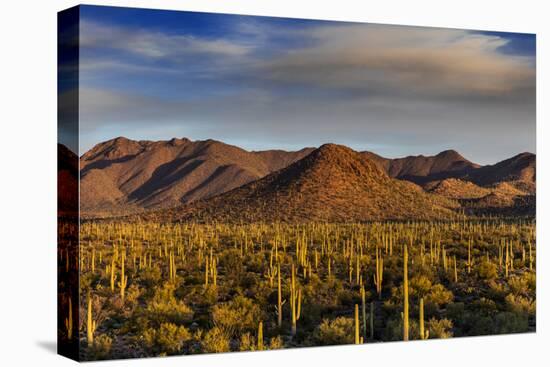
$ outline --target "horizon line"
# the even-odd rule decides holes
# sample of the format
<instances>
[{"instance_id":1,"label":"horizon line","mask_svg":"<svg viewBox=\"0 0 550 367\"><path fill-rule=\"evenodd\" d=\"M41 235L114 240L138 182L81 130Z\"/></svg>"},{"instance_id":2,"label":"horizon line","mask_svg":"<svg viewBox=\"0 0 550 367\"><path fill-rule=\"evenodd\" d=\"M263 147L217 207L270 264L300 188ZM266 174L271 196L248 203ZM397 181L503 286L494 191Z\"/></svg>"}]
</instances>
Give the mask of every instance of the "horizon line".
<instances>
[{"instance_id":1,"label":"horizon line","mask_svg":"<svg viewBox=\"0 0 550 367\"><path fill-rule=\"evenodd\" d=\"M466 160L478 165L483 166L493 165L508 159L524 154L531 154L536 156L536 152L526 151L518 152L493 163L480 164L467 158L459 150L452 148L444 149L435 153L428 153L410 154L402 156L388 156L377 153L375 149L357 149L352 145L330 142L325 142L319 145L304 145L299 148L294 148L286 149L278 147L259 149L251 149L243 146L212 138L200 139L192 139L188 137L174 137L167 139L135 139L120 135L115 137L98 142L94 144L88 149L81 154L80 151L81 146L79 140L79 151L77 155L80 159L87 153L99 145L105 143L119 139L123 139L136 142L150 142L154 143L163 142L169 142L173 140L186 140L193 143L200 142L212 141L236 147L250 153L270 151L276 150L290 152L294 152L306 149L317 149L324 145L329 144L341 145L349 148L360 153L370 152L384 159L389 159L393 160L398 159L402 159L412 157L434 157L442 153L451 151L456 153Z\"/></svg>"}]
</instances>

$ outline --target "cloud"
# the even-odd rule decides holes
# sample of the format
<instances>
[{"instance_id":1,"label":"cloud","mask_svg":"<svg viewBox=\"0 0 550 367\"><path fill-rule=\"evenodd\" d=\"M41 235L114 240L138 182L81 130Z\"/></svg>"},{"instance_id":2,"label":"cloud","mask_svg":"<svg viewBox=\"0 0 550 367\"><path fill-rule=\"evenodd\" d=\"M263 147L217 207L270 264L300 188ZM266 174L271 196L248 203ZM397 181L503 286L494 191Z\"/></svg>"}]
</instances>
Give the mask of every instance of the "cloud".
<instances>
[{"instance_id":1,"label":"cloud","mask_svg":"<svg viewBox=\"0 0 550 367\"><path fill-rule=\"evenodd\" d=\"M535 64L533 56L500 52L510 42L504 37L461 30L391 26L330 23L288 27L255 21L236 24L224 34L207 37L104 25L89 20L83 23L82 42L80 108L84 150L102 140L121 135L143 139L170 138L175 135L199 139L214 138L253 149L280 148L294 149L330 142L346 144L360 150L374 150L384 155L432 154L444 149L452 148L481 163L489 163L535 147Z\"/></svg>"},{"instance_id":2,"label":"cloud","mask_svg":"<svg viewBox=\"0 0 550 367\"><path fill-rule=\"evenodd\" d=\"M80 46L84 48L103 48L122 51L142 57L154 59L173 59L183 58L187 55L215 55L221 57L240 56L244 55L249 51L249 47L222 39L212 39L190 35L170 34L158 31L152 31L141 29L132 29L122 26L110 25L88 20L82 20L80 28Z\"/></svg>"},{"instance_id":3,"label":"cloud","mask_svg":"<svg viewBox=\"0 0 550 367\"><path fill-rule=\"evenodd\" d=\"M532 57L502 54L498 50L509 42L502 37L476 34L470 31L374 25L344 25L313 28L304 32L317 41L314 46L293 50L261 66L264 76L271 80L290 84L303 83L322 88L347 89L373 94L389 95L444 96L456 97L474 95L493 97L503 97L525 93L529 89L533 90L535 75Z\"/></svg>"}]
</instances>

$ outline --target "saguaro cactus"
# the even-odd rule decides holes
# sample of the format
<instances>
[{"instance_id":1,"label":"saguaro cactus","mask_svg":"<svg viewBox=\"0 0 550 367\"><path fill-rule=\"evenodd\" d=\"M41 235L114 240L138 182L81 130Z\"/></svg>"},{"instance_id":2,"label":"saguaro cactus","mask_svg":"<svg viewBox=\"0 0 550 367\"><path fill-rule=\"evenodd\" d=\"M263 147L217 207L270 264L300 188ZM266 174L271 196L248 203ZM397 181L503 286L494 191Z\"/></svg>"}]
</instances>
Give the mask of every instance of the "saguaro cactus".
<instances>
[{"instance_id":1,"label":"saguaro cactus","mask_svg":"<svg viewBox=\"0 0 550 367\"><path fill-rule=\"evenodd\" d=\"M93 320L92 313L92 299L90 294L88 291L87 317L87 344L89 348L92 344L93 346L94 338L94 334L97 326L95 320Z\"/></svg>"},{"instance_id":2,"label":"saguaro cactus","mask_svg":"<svg viewBox=\"0 0 550 367\"><path fill-rule=\"evenodd\" d=\"M115 289L116 273L115 275L116 266L115 259L116 261L115 255L112 255L112 257L110 269L110 284L111 290L113 293Z\"/></svg>"},{"instance_id":3,"label":"saguaro cactus","mask_svg":"<svg viewBox=\"0 0 550 367\"><path fill-rule=\"evenodd\" d=\"M409 338L409 310L408 287L408 245L405 243L403 251L403 277L404 275L403 284L403 294L404 298L403 315L403 340L408 342Z\"/></svg>"},{"instance_id":4,"label":"saguaro cactus","mask_svg":"<svg viewBox=\"0 0 550 367\"><path fill-rule=\"evenodd\" d=\"M294 264L292 264L291 273L291 290L290 294L291 310L291 316L292 322L291 331L291 335L295 336L296 332L296 324L300 317L301 309L301 289L297 289L296 280L295 269Z\"/></svg>"},{"instance_id":5,"label":"saguaro cactus","mask_svg":"<svg viewBox=\"0 0 550 367\"><path fill-rule=\"evenodd\" d=\"M280 264L278 262L277 267L278 287L278 301L277 305L278 321L278 327L280 328L282 325L282 308L283 304L282 299L281 278Z\"/></svg>"},{"instance_id":6,"label":"saguaro cactus","mask_svg":"<svg viewBox=\"0 0 550 367\"><path fill-rule=\"evenodd\" d=\"M263 350L264 349L263 340L263 323L264 322L260 321L258 327L257 345L257 349L259 350Z\"/></svg>"},{"instance_id":7,"label":"saguaro cactus","mask_svg":"<svg viewBox=\"0 0 550 367\"><path fill-rule=\"evenodd\" d=\"M454 270L454 280L456 284L458 281L457 264L456 259L456 255L453 256Z\"/></svg>"},{"instance_id":8,"label":"saguaro cactus","mask_svg":"<svg viewBox=\"0 0 550 367\"><path fill-rule=\"evenodd\" d=\"M471 241L472 243L471 237L468 242L468 261L466 265L467 265L467 271L469 275L471 271L472 265L471 252Z\"/></svg>"},{"instance_id":9,"label":"saguaro cactus","mask_svg":"<svg viewBox=\"0 0 550 367\"><path fill-rule=\"evenodd\" d=\"M423 340L427 339L429 335L429 331L425 331L424 318L424 303L423 298L420 298L419 313L419 320L420 338Z\"/></svg>"},{"instance_id":10,"label":"saguaro cactus","mask_svg":"<svg viewBox=\"0 0 550 367\"><path fill-rule=\"evenodd\" d=\"M372 341L374 338L374 311L375 303L372 301L370 305L370 337Z\"/></svg>"},{"instance_id":11,"label":"saguaro cactus","mask_svg":"<svg viewBox=\"0 0 550 367\"><path fill-rule=\"evenodd\" d=\"M366 296L364 287L361 287L361 291L362 311L362 318L363 336L366 341L367 338L367 325L366 306Z\"/></svg>"},{"instance_id":12,"label":"saguaro cactus","mask_svg":"<svg viewBox=\"0 0 550 367\"><path fill-rule=\"evenodd\" d=\"M127 284L128 277L125 274L125 251L122 251L121 258L121 277L119 283L118 281L118 285L120 289L120 294L122 301L124 301L125 295L125 291Z\"/></svg>"},{"instance_id":13,"label":"saguaro cactus","mask_svg":"<svg viewBox=\"0 0 550 367\"><path fill-rule=\"evenodd\" d=\"M68 317L65 320L65 325L67 333L68 340L70 340L72 339L73 331L73 326L72 307L72 300L69 296L68 302L69 301L68 313Z\"/></svg>"},{"instance_id":14,"label":"saguaro cactus","mask_svg":"<svg viewBox=\"0 0 550 367\"><path fill-rule=\"evenodd\" d=\"M382 288L383 274L383 259L379 253L378 247L376 250L376 269L374 277L374 283L375 283L378 296L379 299L381 299Z\"/></svg>"},{"instance_id":15,"label":"saguaro cactus","mask_svg":"<svg viewBox=\"0 0 550 367\"><path fill-rule=\"evenodd\" d=\"M95 273L95 249L92 249L91 265L91 269L92 273Z\"/></svg>"},{"instance_id":16,"label":"saguaro cactus","mask_svg":"<svg viewBox=\"0 0 550 367\"><path fill-rule=\"evenodd\" d=\"M358 304L355 304L355 344L360 344L360 335L359 316L359 311Z\"/></svg>"}]
</instances>

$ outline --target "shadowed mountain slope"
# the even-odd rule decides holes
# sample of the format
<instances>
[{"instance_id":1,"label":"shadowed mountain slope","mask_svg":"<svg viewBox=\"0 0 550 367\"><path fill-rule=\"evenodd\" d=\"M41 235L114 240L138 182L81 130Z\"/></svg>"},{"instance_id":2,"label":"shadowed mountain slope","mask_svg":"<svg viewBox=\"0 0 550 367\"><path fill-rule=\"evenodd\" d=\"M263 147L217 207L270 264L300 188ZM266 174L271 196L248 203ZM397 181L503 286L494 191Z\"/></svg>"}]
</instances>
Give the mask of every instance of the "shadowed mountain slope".
<instances>
[{"instance_id":1,"label":"shadowed mountain slope","mask_svg":"<svg viewBox=\"0 0 550 367\"><path fill-rule=\"evenodd\" d=\"M444 178L463 173L479 168L480 166L467 160L457 152L453 150L446 150L434 156L410 156L402 158L390 159L382 157L371 152L362 152L362 155L378 164L383 169L387 172L390 177L405 179L417 183L424 183L438 177Z\"/></svg>"},{"instance_id":2,"label":"shadowed mountain slope","mask_svg":"<svg viewBox=\"0 0 550 367\"><path fill-rule=\"evenodd\" d=\"M295 152L275 151L249 152L234 146L211 140L193 142L187 139L173 139L169 141L136 141L120 137L97 145L81 157L81 206L83 211L97 212L128 211L154 207L168 207L219 194L260 178L307 155L313 149L305 149Z\"/></svg>"},{"instance_id":3,"label":"shadowed mountain slope","mask_svg":"<svg viewBox=\"0 0 550 367\"><path fill-rule=\"evenodd\" d=\"M525 183L523 187L525 189L530 189L534 190L534 185L536 181L536 158L535 154L529 153L521 153L509 159L505 160L493 165L484 166L478 169L471 171L464 177L479 185L489 185L496 184L500 182ZM533 184L533 187L529 187L529 184Z\"/></svg>"}]
</instances>

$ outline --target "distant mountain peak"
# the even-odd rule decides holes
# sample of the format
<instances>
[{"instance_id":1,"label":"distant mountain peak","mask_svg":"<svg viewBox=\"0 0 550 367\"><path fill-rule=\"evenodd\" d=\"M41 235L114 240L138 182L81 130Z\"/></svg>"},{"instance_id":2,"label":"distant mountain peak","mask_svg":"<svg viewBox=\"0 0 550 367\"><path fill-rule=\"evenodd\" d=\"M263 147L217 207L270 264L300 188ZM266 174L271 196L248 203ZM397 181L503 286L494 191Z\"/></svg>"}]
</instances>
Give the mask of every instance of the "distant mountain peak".
<instances>
[{"instance_id":1,"label":"distant mountain peak","mask_svg":"<svg viewBox=\"0 0 550 367\"><path fill-rule=\"evenodd\" d=\"M324 144L300 160L263 178L207 200L192 203L184 207L168 210L161 214L174 219L182 219L246 221L359 221L398 218L435 218L452 216L451 212L443 206L440 199L424 192L416 185L389 178L376 164L359 153L345 146L334 144Z\"/></svg>"},{"instance_id":2,"label":"distant mountain peak","mask_svg":"<svg viewBox=\"0 0 550 367\"><path fill-rule=\"evenodd\" d=\"M451 149L446 150L442 151L436 155L436 157L448 159L463 160L465 160L465 158L455 150Z\"/></svg>"}]
</instances>

